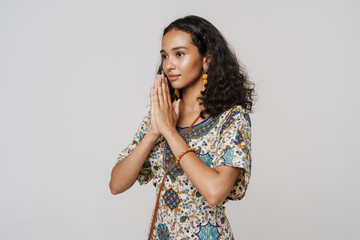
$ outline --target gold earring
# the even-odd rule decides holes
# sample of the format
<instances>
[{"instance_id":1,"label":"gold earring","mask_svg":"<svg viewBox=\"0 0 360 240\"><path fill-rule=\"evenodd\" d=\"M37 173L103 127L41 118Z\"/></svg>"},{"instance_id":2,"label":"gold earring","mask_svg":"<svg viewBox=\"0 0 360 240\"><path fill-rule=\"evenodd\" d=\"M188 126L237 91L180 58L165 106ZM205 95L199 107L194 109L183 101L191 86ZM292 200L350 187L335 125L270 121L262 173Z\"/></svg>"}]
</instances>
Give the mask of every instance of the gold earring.
<instances>
[{"instance_id":1,"label":"gold earring","mask_svg":"<svg viewBox=\"0 0 360 240\"><path fill-rule=\"evenodd\" d=\"M208 76L206 73L207 73L207 69L204 69L205 74L203 74L203 86L202 91L203 93L206 89L205 85L207 84L207 80Z\"/></svg>"},{"instance_id":2,"label":"gold earring","mask_svg":"<svg viewBox=\"0 0 360 240\"><path fill-rule=\"evenodd\" d=\"M177 97L177 99L180 99L179 89L175 89L174 88L175 94Z\"/></svg>"}]
</instances>

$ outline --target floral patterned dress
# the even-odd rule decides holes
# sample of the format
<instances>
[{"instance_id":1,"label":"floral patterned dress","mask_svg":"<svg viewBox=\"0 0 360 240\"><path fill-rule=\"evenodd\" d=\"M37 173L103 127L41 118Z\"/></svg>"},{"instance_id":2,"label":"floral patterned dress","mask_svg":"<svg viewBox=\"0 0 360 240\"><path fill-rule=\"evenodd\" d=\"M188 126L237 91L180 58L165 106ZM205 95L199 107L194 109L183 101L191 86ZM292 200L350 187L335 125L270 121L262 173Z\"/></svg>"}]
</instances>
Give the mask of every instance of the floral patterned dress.
<instances>
[{"instance_id":1,"label":"floral patterned dress","mask_svg":"<svg viewBox=\"0 0 360 240\"><path fill-rule=\"evenodd\" d=\"M211 116L192 127L185 137L188 146L197 148L197 156L206 164L212 168L223 165L241 168L240 173L231 191L223 202L215 206L211 206L193 185L182 168L177 167L174 160L169 169L160 198L156 221L154 226L152 239L177 239L181 240L190 239L204 239L208 240L217 239L234 239L230 224L225 214L224 204L230 200L241 200L244 196L249 183L251 171L251 123L249 115L241 106L238 105L214 117ZM172 156L172 152L164 137L160 137L152 149L137 178L140 185L145 184L151 181L156 188L156 196L157 196L161 182ZM150 128L150 111L141 123L132 143L127 146L118 156L117 163L125 158L139 143ZM177 131L183 136L187 128L177 127Z\"/></svg>"}]
</instances>

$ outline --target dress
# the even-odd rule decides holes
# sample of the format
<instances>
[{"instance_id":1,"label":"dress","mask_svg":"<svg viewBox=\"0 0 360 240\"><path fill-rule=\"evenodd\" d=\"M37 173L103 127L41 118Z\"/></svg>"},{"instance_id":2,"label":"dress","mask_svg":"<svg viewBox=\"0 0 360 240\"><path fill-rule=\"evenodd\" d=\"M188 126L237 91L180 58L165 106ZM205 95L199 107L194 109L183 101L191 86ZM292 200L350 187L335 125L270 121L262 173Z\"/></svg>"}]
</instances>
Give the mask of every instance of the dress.
<instances>
[{"instance_id":1,"label":"dress","mask_svg":"<svg viewBox=\"0 0 360 240\"><path fill-rule=\"evenodd\" d=\"M234 239L230 224L225 214L224 204L230 200L241 200L244 196L250 179L251 169L251 123L249 113L238 105L214 117L211 116L192 127L184 139L188 144L188 146L197 148L196 154L207 165L212 168L222 165L225 165L242 168L233 188L222 204L214 206L209 205L205 199L198 191L186 175L182 168L177 167L174 160L167 174L159 202L159 206L153 232L153 238L162 240L169 239L202 239L211 240ZM164 137L160 137L152 149L137 178L140 185L146 184L152 180L153 184L156 188L157 197L161 182L172 156L172 152ZM139 143L150 128L150 112L148 112L141 123L132 143L123 149L117 158L117 163L125 158ZM177 131L183 136L187 128L177 127Z\"/></svg>"}]
</instances>

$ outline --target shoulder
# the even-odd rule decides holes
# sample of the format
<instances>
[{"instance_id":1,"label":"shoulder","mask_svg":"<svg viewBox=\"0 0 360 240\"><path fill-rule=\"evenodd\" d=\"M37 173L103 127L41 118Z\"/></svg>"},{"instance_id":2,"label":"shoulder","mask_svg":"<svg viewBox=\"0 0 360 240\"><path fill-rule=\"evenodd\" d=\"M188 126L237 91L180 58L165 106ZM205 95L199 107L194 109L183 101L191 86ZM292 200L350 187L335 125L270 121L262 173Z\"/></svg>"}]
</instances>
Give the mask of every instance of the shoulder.
<instances>
[{"instance_id":1,"label":"shoulder","mask_svg":"<svg viewBox=\"0 0 360 240\"><path fill-rule=\"evenodd\" d=\"M233 110L231 111L233 116L236 120L240 121L244 124L251 126L251 122L249 113L246 109L239 105L237 105L231 109Z\"/></svg>"},{"instance_id":2,"label":"shoulder","mask_svg":"<svg viewBox=\"0 0 360 240\"><path fill-rule=\"evenodd\" d=\"M247 110L240 105L236 105L231 108L225 111L219 115L219 118L221 123L225 123L232 122L236 120L243 120L248 121L251 125L250 120L250 116Z\"/></svg>"},{"instance_id":3,"label":"shoulder","mask_svg":"<svg viewBox=\"0 0 360 240\"><path fill-rule=\"evenodd\" d=\"M140 123L138 131L146 132L148 128L151 121L150 111L148 111L144 116Z\"/></svg>"},{"instance_id":4,"label":"shoulder","mask_svg":"<svg viewBox=\"0 0 360 240\"><path fill-rule=\"evenodd\" d=\"M249 114L243 107L239 105L235 105L235 106L225 111L219 115L220 134L224 133L225 132L237 129L239 127L245 127L249 129L251 127L251 123Z\"/></svg>"},{"instance_id":5,"label":"shoulder","mask_svg":"<svg viewBox=\"0 0 360 240\"><path fill-rule=\"evenodd\" d=\"M151 116L150 110L147 110L143 116L142 121L141 119L141 124L148 124L150 122Z\"/></svg>"},{"instance_id":6,"label":"shoulder","mask_svg":"<svg viewBox=\"0 0 360 240\"><path fill-rule=\"evenodd\" d=\"M150 122L151 116L151 112L149 109L148 111L145 115L143 121L148 122L146 123Z\"/></svg>"}]
</instances>

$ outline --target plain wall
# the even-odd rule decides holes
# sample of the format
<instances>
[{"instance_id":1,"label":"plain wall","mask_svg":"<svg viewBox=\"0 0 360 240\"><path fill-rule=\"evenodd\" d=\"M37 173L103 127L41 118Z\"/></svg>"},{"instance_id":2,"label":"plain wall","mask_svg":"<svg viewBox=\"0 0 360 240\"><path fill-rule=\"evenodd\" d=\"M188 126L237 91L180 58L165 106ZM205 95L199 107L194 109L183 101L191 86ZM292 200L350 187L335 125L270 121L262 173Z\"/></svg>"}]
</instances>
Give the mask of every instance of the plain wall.
<instances>
[{"instance_id":1,"label":"plain wall","mask_svg":"<svg viewBox=\"0 0 360 240\"><path fill-rule=\"evenodd\" d=\"M163 30L171 21L189 14L199 15L210 21L222 32L241 62L246 66L251 81L255 82L258 100L251 116L253 161L250 185L243 200L225 204L226 210L236 239L256 240L351 239L359 238L360 196L359 181L359 143L360 101L359 94L360 18L358 1L284 1L107 1L79 0L49 1L2 1L0 6L0 239L146 239L155 200L155 189L152 183L140 187L138 183L121 195L112 195L108 186L111 172L118 154L131 140L141 120L148 110L150 89L160 60L161 35Z\"/></svg>"}]
</instances>

